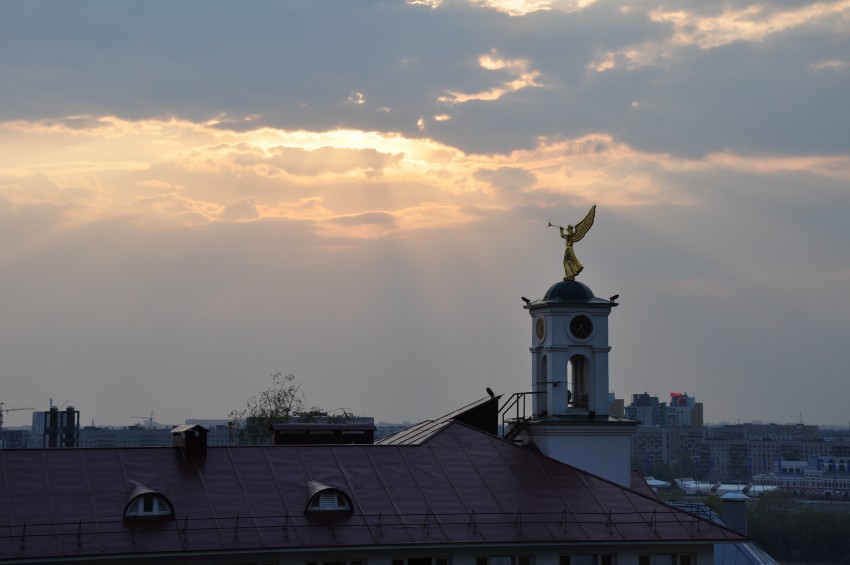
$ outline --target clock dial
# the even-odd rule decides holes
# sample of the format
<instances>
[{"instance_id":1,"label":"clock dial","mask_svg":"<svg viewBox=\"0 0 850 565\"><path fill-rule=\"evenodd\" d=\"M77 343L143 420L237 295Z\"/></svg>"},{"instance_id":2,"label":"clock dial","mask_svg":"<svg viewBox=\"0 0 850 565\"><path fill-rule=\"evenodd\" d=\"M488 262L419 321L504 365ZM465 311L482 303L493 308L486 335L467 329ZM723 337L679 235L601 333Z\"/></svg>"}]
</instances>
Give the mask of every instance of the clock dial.
<instances>
[{"instance_id":1,"label":"clock dial","mask_svg":"<svg viewBox=\"0 0 850 565\"><path fill-rule=\"evenodd\" d=\"M577 315L570 320L569 329L571 334L578 339L587 339L591 334L593 330L593 325L591 319L584 315Z\"/></svg>"},{"instance_id":2,"label":"clock dial","mask_svg":"<svg viewBox=\"0 0 850 565\"><path fill-rule=\"evenodd\" d=\"M539 340L543 340L546 331L544 319L542 317L537 319L535 326L536 335Z\"/></svg>"}]
</instances>

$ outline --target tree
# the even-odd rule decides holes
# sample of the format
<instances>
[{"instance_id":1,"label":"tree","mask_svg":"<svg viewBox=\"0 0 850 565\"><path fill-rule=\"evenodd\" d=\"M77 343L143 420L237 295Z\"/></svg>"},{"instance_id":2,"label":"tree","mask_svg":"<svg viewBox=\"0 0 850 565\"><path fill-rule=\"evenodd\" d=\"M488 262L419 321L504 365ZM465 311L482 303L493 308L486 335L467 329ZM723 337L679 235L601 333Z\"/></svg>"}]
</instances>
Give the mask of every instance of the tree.
<instances>
[{"instance_id":1,"label":"tree","mask_svg":"<svg viewBox=\"0 0 850 565\"><path fill-rule=\"evenodd\" d=\"M287 422L304 413L304 401L300 383L295 383L295 375L289 374L276 373L271 376L273 383L272 387L248 399L244 409L230 412L230 419L233 426L238 432L239 444L261 445L271 443L272 435L270 429L272 424Z\"/></svg>"},{"instance_id":2,"label":"tree","mask_svg":"<svg viewBox=\"0 0 850 565\"><path fill-rule=\"evenodd\" d=\"M846 512L846 508L840 505L825 505L833 511L818 510L810 505L798 503L788 492L778 490L771 493L763 494L748 510L748 520L749 534L755 542L779 560L812 563L850 563L850 517Z\"/></svg>"},{"instance_id":3,"label":"tree","mask_svg":"<svg viewBox=\"0 0 850 565\"><path fill-rule=\"evenodd\" d=\"M276 373L271 376L273 383L271 388L263 391L247 400L245 409L230 412L230 421L237 434L239 444L255 445L270 444L272 440L271 425L277 423L283 423L295 420L309 422L315 422L322 418L330 422L345 422L353 415L347 410L343 410L337 415L330 416L324 411L316 406L306 409L301 384L296 382L293 374Z\"/></svg>"}]
</instances>

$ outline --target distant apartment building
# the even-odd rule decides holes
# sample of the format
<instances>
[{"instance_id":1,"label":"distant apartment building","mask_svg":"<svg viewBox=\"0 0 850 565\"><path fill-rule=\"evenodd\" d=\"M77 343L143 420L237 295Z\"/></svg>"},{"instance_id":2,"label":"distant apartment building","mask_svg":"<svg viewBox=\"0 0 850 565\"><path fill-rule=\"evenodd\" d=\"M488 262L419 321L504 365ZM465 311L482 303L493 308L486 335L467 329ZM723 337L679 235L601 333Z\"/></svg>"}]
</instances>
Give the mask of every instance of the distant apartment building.
<instances>
[{"instance_id":1,"label":"distant apartment building","mask_svg":"<svg viewBox=\"0 0 850 565\"><path fill-rule=\"evenodd\" d=\"M833 455L813 457L806 461L793 461L781 460L775 461L771 472L755 474L752 479L753 485L768 487L776 487L788 491L797 496L806 496L814 498L837 499L850 499L850 457Z\"/></svg>"},{"instance_id":2,"label":"distant apartment building","mask_svg":"<svg viewBox=\"0 0 850 565\"><path fill-rule=\"evenodd\" d=\"M0 449L26 448L28 446L31 433L29 429L23 428L4 428L0 430Z\"/></svg>"},{"instance_id":3,"label":"distant apartment building","mask_svg":"<svg viewBox=\"0 0 850 565\"><path fill-rule=\"evenodd\" d=\"M33 412L32 416L31 433L28 443L28 447L33 448L40 448L44 447L44 418L43 416L44 412Z\"/></svg>"},{"instance_id":4,"label":"distant apartment building","mask_svg":"<svg viewBox=\"0 0 850 565\"><path fill-rule=\"evenodd\" d=\"M115 426L88 426L78 427L79 412L72 409L72 415L68 417L68 410L53 410L58 416L51 421L51 411L36 412L33 416L32 428L0 428L0 449L40 448L49 447L114 448L142 448L171 446L173 441L171 431L173 426L149 422L145 425ZM224 419L207 420L187 419L185 425L203 425L208 431L207 443L211 446L233 446L239 443L238 432ZM382 422L375 425L373 417L350 417L346 423L354 424L373 425L375 439L387 436L409 427L410 423L399 424ZM322 422L322 417L311 417L311 421ZM268 438L271 442L272 433L270 429Z\"/></svg>"},{"instance_id":5,"label":"distant apartment building","mask_svg":"<svg viewBox=\"0 0 850 565\"><path fill-rule=\"evenodd\" d=\"M631 419L640 421L642 426L663 426L667 419L667 407L666 403L660 402L658 396L650 396L647 392L640 394L633 394L633 399L631 404L625 407L625 416Z\"/></svg>"},{"instance_id":6,"label":"distant apartment building","mask_svg":"<svg viewBox=\"0 0 850 565\"><path fill-rule=\"evenodd\" d=\"M625 416L632 419L639 420L643 426L682 427L700 427L704 426L703 415L703 404L696 402L695 398L690 396L686 393L680 393L676 392L670 393L670 403L663 402L656 396L652 396L645 392L641 394L634 394L632 402L629 406L625 407Z\"/></svg>"},{"instance_id":7,"label":"distant apartment building","mask_svg":"<svg viewBox=\"0 0 850 565\"><path fill-rule=\"evenodd\" d=\"M611 416L619 418L625 418L625 404L623 399L617 398L612 391L609 395L609 402L608 411Z\"/></svg>"},{"instance_id":8,"label":"distant apartment building","mask_svg":"<svg viewBox=\"0 0 850 565\"><path fill-rule=\"evenodd\" d=\"M701 452L701 446L707 432L706 428L686 427L671 428L654 426L639 426L632 442L632 460L634 468L645 476L651 475L659 465L669 466L680 476L695 476L700 475L699 456Z\"/></svg>"},{"instance_id":9,"label":"distant apartment building","mask_svg":"<svg viewBox=\"0 0 850 565\"><path fill-rule=\"evenodd\" d=\"M79 447L80 412L72 406L63 408L53 405L52 401L48 411L35 411L32 415L32 424L26 444L18 447L40 448L45 447Z\"/></svg>"},{"instance_id":10,"label":"distant apartment building","mask_svg":"<svg viewBox=\"0 0 850 565\"><path fill-rule=\"evenodd\" d=\"M750 481L756 476L777 473L787 477L793 468L800 469L808 466L809 461L823 460L822 470L827 474L832 467L837 473L843 461L846 473L846 462L850 456L850 441L823 441L817 434L817 426L802 426L795 432L791 429L797 426L770 425L725 426L711 429L710 435L702 443L700 454L700 472L705 476L719 480ZM777 466L783 462L792 462L779 471ZM758 432L772 429L772 434L762 435ZM744 437L729 439L742 433ZM805 436L810 439L794 439ZM781 485L777 483L759 483Z\"/></svg>"},{"instance_id":11,"label":"distant apartment building","mask_svg":"<svg viewBox=\"0 0 850 565\"><path fill-rule=\"evenodd\" d=\"M71 406L61 410L56 406L51 406L48 411L38 413L43 421L42 446L50 448L73 447L79 447L80 416L80 412Z\"/></svg>"},{"instance_id":12,"label":"distant apartment building","mask_svg":"<svg viewBox=\"0 0 850 565\"><path fill-rule=\"evenodd\" d=\"M686 393L671 393L669 404L645 392L641 394L634 394L630 405L625 407L625 417L642 422L632 440L632 465L645 475L649 475L660 465L675 469L682 475L692 476L698 474L699 466L698 461L701 443L707 433L703 425L703 405Z\"/></svg>"},{"instance_id":13,"label":"distant apartment building","mask_svg":"<svg viewBox=\"0 0 850 565\"><path fill-rule=\"evenodd\" d=\"M750 423L707 427L703 426L703 405L685 393L671 393L669 404L647 393L633 395L632 403L625 407L625 416L642 422L632 439L632 466L645 476L668 473L675 477L690 477L709 482L753 482L754 477L761 476L760 483L801 492L806 489L822 492L843 490L844 482L850 480L847 464L850 459L850 437L834 433L825 438L817 426L800 424ZM777 471L778 462L807 468L806 473L796 475ZM810 466L809 461L821 461L821 469Z\"/></svg>"},{"instance_id":14,"label":"distant apartment building","mask_svg":"<svg viewBox=\"0 0 850 565\"><path fill-rule=\"evenodd\" d=\"M97 427L91 426L84 427L80 431L80 447L87 448L166 447L172 445L171 427L157 427L153 428L140 425L118 427L102 426ZM227 446L229 437L227 425L210 427L208 438L209 445Z\"/></svg>"},{"instance_id":15,"label":"distant apartment building","mask_svg":"<svg viewBox=\"0 0 850 565\"><path fill-rule=\"evenodd\" d=\"M770 423L766 424L754 423L726 425L713 428L711 434L711 439L727 439L777 441L816 441L822 439L819 427L814 425L794 424L782 424Z\"/></svg>"},{"instance_id":16,"label":"distant apartment building","mask_svg":"<svg viewBox=\"0 0 850 565\"><path fill-rule=\"evenodd\" d=\"M167 447L172 445L171 425L159 425L151 419L147 425L113 426L87 426L74 428L73 444L64 444L67 434L58 433L59 441L50 439L59 430L67 428L57 424L51 425L50 412L40 412L34 415L32 432L26 431L26 434L9 434L5 444L1 443L4 438L0 436L0 447L67 447L72 446L84 448L134 448ZM226 419L209 420L187 419L185 425L202 425L208 430L207 443L211 446L230 446L239 444L238 435ZM375 420L370 417L351 417L350 422L372 424ZM60 410L58 421L65 421L67 410ZM386 435L392 432L388 429L379 427L379 438L381 430ZM74 422L79 422L79 411L74 411ZM322 416L310 418L320 423L324 421ZM28 436L29 441L24 443L24 436ZM273 437L269 429L269 441Z\"/></svg>"},{"instance_id":17,"label":"distant apartment building","mask_svg":"<svg viewBox=\"0 0 850 565\"><path fill-rule=\"evenodd\" d=\"M703 427L703 403L697 403L694 397L690 397L687 393L679 393L675 392L670 394L670 400L667 412L667 425L671 427L691 426L696 427Z\"/></svg>"}]
</instances>

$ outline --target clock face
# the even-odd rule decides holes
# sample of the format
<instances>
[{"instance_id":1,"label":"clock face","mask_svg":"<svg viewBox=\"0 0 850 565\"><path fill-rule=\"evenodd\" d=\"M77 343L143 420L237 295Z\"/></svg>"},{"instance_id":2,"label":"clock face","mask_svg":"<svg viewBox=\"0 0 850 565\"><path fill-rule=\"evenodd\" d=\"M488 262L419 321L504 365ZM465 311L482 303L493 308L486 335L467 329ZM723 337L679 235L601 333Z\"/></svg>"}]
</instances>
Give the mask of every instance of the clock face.
<instances>
[{"instance_id":1,"label":"clock face","mask_svg":"<svg viewBox=\"0 0 850 565\"><path fill-rule=\"evenodd\" d=\"M577 339L587 339L591 334L593 330L593 325L591 319L584 315L577 315L571 319L569 326L570 333Z\"/></svg>"},{"instance_id":2,"label":"clock face","mask_svg":"<svg viewBox=\"0 0 850 565\"><path fill-rule=\"evenodd\" d=\"M536 320L535 329L536 335L539 340L543 340L546 331L544 319L541 317Z\"/></svg>"}]
</instances>

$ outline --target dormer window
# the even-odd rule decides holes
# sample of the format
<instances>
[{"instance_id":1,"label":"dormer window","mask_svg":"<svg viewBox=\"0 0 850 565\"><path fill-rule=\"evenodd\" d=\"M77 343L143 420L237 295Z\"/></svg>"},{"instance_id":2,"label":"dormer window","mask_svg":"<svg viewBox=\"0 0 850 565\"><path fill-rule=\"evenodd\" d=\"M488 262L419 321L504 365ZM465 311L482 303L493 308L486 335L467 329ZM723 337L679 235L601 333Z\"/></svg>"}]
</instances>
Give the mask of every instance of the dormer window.
<instances>
[{"instance_id":1,"label":"dormer window","mask_svg":"<svg viewBox=\"0 0 850 565\"><path fill-rule=\"evenodd\" d=\"M124 518L153 517L170 517L174 515L173 508L171 504L165 497L151 489L141 486L136 486L131 493L129 501L125 507L124 514Z\"/></svg>"},{"instance_id":2,"label":"dormer window","mask_svg":"<svg viewBox=\"0 0 850 565\"><path fill-rule=\"evenodd\" d=\"M147 494L137 498L128 505L125 515L129 517L136 516L169 516L173 514L172 506L163 498L153 494Z\"/></svg>"},{"instance_id":3,"label":"dormer window","mask_svg":"<svg viewBox=\"0 0 850 565\"><path fill-rule=\"evenodd\" d=\"M307 485L308 500L306 510L308 513L319 512L351 512L353 508L351 501L347 495L339 489L331 487L315 481L310 481Z\"/></svg>"},{"instance_id":4,"label":"dormer window","mask_svg":"<svg viewBox=\"0 0 850 565\"><path fill-rule=\"evenodd\" d=\"M350 510L351 506L345 495L338 491L331 489L319 493L310 501L309 510L323 511L334 510Z\"/></svg>"}]
</instances>

